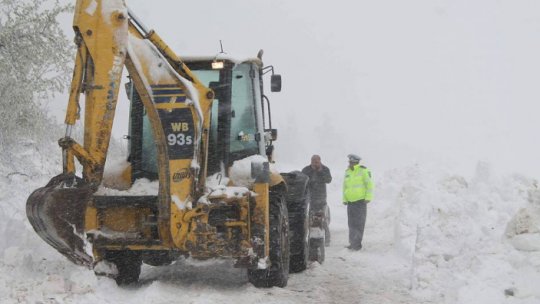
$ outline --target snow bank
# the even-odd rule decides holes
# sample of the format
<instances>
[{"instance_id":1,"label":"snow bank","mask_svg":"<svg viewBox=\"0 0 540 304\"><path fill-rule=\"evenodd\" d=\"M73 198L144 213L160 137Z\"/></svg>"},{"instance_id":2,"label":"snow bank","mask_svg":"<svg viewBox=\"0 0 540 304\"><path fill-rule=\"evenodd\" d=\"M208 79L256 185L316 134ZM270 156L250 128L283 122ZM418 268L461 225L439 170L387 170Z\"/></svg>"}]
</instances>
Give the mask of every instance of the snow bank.
<instances>
[{"instance_id":1,"label":"snow bank","mask_svg":"<svg viewBox=\"0 0 540 304\"><path fill-rule=\"evenodd\" d=\"M449 174L436 169L415 166L385 175L378 193L386 190L386 195L392 194L394 198L383 195L382 204L391 205L397 204L397 210L388 209L382 211L380 217L395 216L394 250L410 262L410 287L414 295L420 300L448 303L502 303L510 296L540 302L540 292L530 288L528 281L540 280L540 266L538 262L539 230L538 208L530 202L530 197L537 197L537 185L535 181L521 176L496 177L487 163L479 163L474 177L468 182L464 177ZM536 251L532 255L516 250Z\"/></svg>"},{"instance_id":2,"label":"snow bank","mask_svg":"<svg viewBox=\"0 0 540 304\"><path fill-rule=\"evenodd\" d=\"M530 189L528 193L528 197L530 204L519 210L509 223L506 231L506 235L510 240L511 244L518 250L536 252L540 251L540 197L539 195L540 191L535 184L533 189Z\"/></svg>"},{"instance_id":3,"label":"snow bank","mask_svg":"<svg viewBox=\"0 0 540 304\"><path fill-rule=\"evenodd\" d=\"M473 178L466 178L435 167L417 165L376 175L376 198L369 206L365 250L352 253L343 248L346 237L346 220L342 209L333 209L332 233L333 239L324 265L312 264L305 273L291 274L288 288L256 289L249 284L244 270L232 268L231 261L211 260L201 263L188 259L166 267L143 266L141 286L127 289L118 288L112 279L96 278L92 271L73 265L38 237L26 219L25 202L31 191L43 185L61 169L60 154L56 147L42 151L43 147L28 143L18 147L20 158L0 158L0 303L7 303L93 303L107 301L118 303L137 303L187 301L195 303L312 303L314 295L322 298L322 303L410 303L540 303L540 293L537 286L540 281L540 253L538 236L540 232L540 192L537 181L518 175L500 177L494 174L488 164L480 163ZM266 161L263 156L237 162L231 171L231 179L236 188L228 188L229 181L215 176L207 178L215 194L242 195L251 181L251 161ZM135 189L147 189L137 194L157 194L158 184L138 179ZM335 173L336 178L329 188L329 197L340 197L340 175ZM98 270L113 274L114 269L102 264ZM101 189L104 193L118 195L111 189Z\"/></svg>"}]
</instances>

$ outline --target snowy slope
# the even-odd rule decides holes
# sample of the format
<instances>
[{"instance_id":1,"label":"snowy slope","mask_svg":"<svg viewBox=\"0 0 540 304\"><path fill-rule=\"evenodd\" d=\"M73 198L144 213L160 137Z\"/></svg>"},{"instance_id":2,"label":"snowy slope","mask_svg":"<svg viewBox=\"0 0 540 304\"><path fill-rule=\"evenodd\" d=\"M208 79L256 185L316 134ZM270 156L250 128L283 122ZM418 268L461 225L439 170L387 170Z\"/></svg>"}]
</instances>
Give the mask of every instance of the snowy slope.
<instances>
[{"instance_id":1,"label":"snowy slope","mask_svg":"<svg viewBox=\"0 0 540 304\"><path fill-rule=\"evenodd\" d=\"M376 200L368 207L368 219L363 251L351 252L346 249L347 229L345 208L340 205L341 168L332 168L334 180L329 189L329 199L332 211L332 245L328 248L326 264L312 263L306 272L291 275L287 288L256 289L248 283L245 270L233 268L230 260L197 261L190 259L177 261L174 265L166 267L143 266L140 285L119 289L112 279L95 277L92 271L73 265L47 245L34 233L25 216L25 201L32 190L45 184L60 168L57 148L42 154L50 156L26 165L14 174L13 164L24 165L20 159L11 159L8 167L4 158L0 169L0 303L164 303L177 302L200 303L488 303L540 303L540 294L534 282L540 281L540 192L535 181L519 175L501 177L494 174L488 164L479 163L475 176L469 180L437 168L414 165L376 175ZM18 148L23 155L35 154L35 145L29 143Z\"/></svg>"}]
</instances>

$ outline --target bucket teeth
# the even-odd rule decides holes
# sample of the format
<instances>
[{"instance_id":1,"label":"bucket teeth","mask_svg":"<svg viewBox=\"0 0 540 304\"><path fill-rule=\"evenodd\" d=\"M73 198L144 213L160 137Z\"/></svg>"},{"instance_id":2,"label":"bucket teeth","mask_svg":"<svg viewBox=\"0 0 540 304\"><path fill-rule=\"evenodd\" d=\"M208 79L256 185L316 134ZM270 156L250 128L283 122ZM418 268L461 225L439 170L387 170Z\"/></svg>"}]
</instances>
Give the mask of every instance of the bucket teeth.
<instances>
[{"instance_id":1,"label":"bucket teeth","mask_svg":"<svg viewBox=\"0 0 540 304\"><path fill-rule=\"evenodd\" d=\"M83 183L81 179L77 178L72 175L63 175L55 176L46 186L34 191L27 200L26 209L27 216L34 229L42 239L70 260L76 264L92 267L93 259L85 250L84 222L86 206L91 197L93 192L90 186Z\"/></svg>"}]
</instances>

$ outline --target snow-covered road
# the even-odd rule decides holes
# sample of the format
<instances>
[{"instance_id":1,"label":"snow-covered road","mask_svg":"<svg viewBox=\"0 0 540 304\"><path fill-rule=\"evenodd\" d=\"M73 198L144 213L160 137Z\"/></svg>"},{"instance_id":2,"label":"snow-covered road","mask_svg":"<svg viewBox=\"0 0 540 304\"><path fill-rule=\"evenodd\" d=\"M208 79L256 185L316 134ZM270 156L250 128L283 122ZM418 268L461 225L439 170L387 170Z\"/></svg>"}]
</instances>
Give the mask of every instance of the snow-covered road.
<instances>
[{"instance_id":1,"label":"snow-covered road","mask_svg":"<svg viewBox=\"0 0 540 304\"><path fill-rule=\"evenodd\" d=\"M49 260L35 260L26 254L20 258L12 256L9 265L1 264L2 272L2 303L90 303L248 303L416 303L415 299L410 296L407 277L410 271L407 265L399 260L392 252L388 239L377 237L367 237L365 242L376 241L367 244L362 252L352 252L345 248L348 231L341 229L333 231L333 243L327 250L327 261L322 265L313 262L305 273L291 274L287 288L256 289L248 282L245 270L233 268L232 262L224 260L196 261L190 259L177 261L174 265L159 267L143 266L140 284L126 288L118 288L113 280L105 278L95 278L92 272L74 266L60 258ZM377 229L368 229L367 234L375 234Z\"/></svg>"},{"instance_id":2,"label":"snow-covered road","mask_svg":"<svg viewBox=\"0 0 540 304\"><path fill-rule=\"evenodd\" d=\"M338 175L329 188L329 200L332 213L332 244L327 249L325 264L312 263L304 273L291 274L287 288L258 289L249 284L245 270L232 268L232 261L224 260L195 261L191 259L181 260L170 266L158 267L144 266L139 285L119 289L112 279L95 277L92 271L73 265L47 245L33 232L24 214L24 204L31 190L45 183L49 177L12 174L0 167L0 243L0 303L285 303L488 303L540 303L540 293L535 282L540 281L540 199L536 181L520 176L496 177L484 163L479 168L475 177L469 180L437 169L428 169L418 166L393 170L377 177L377 199L368 207L368 218L363 249L357 253L347 250L347 226L344 206L340 205L340 181Z\"/></svg>"}]
</instances>

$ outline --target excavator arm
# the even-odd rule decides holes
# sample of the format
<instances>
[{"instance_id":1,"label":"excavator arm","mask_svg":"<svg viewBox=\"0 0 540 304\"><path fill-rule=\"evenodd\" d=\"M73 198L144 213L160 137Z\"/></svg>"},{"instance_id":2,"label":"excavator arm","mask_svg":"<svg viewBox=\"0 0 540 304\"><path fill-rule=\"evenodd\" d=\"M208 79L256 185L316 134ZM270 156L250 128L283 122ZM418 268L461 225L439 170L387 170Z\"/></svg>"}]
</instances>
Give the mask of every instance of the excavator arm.
<instances>
[{"instance_id":1,"label":"excavator arm","mask_svg":"<svg viewBox=\"0 0 540 304\"><path fill-rule=\"evenodd\" d=\"M123 0L78 0L75 8L74 27L77 52L65 122L67 134L58 142L62 148L63 164L63 173L52 179L48 185L35 191L27 200L27 215L36 232L48 243L75 263L90 266L92 262L83 234L86 208L102 180L122 75L125 66L148 114L158 153L159 179L158 215L157 224L161 242L165 246L182 246L181 240L172 237L179 232L178 217L185 215L179 211L178 203L191 201L202 191L206 174L207 134L213 92L204 86L179 58L154 31L148 31L126 7ZM72 131L81 114L80 97L84 93L84 142L80 144L72 138ZM190 172L187 177L178 182L171 182L175 173L184 171ZM82 177L77 177L75 158L83 166ZM179 123L183 128L175 128Z\"/></svg>"}]
</instances>

